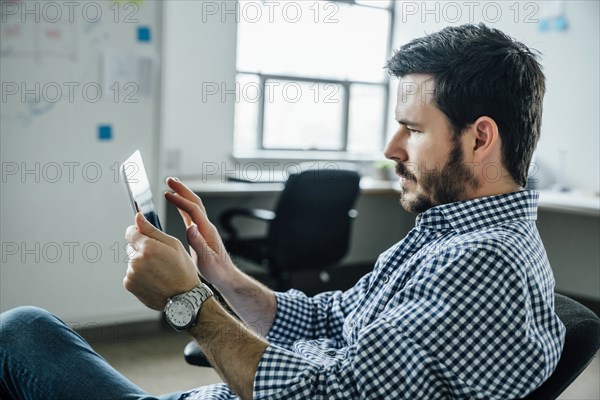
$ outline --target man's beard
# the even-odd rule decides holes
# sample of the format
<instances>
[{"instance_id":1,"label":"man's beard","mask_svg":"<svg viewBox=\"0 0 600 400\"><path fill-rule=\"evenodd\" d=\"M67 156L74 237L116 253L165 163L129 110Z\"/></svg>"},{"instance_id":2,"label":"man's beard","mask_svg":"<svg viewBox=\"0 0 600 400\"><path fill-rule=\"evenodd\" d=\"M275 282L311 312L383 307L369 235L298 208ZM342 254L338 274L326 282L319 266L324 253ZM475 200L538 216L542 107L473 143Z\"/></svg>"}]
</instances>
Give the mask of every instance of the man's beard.
<instances>
[{"instance_id":1,"label":"man's beard","mask_svg":"<svg viewBox=\"0 0 600 400\"><path fill-rule=\"evenodd\" d=\"M421 213L435 206L459 201L465 198L467 186L473 189L479 188L480 184L472 171L463 162L464 155L458 138L455 138L447 163L442 168L439 172L437 168L430 171L425 169L423 164L423 170L419 177L420 189L415 184L415 190L419 190L415 193L416 198L413 200L408 200L403 190L400 197L400 204L408 211L414 213ZM404 164L396 164L396 173L416 183L417 179Z\"/></svg>"}]
</instances>

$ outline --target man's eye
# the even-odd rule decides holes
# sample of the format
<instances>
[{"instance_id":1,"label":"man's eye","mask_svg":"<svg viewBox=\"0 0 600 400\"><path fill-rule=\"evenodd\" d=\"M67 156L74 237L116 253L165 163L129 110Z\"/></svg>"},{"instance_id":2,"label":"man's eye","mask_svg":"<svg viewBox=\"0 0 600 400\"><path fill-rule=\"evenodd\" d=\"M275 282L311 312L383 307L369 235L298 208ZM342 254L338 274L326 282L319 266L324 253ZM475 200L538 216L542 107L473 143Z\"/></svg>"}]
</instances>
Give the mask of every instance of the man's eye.
<instances>
[{"instance_id":1,"label":"man's eye","mask_svg":"<svg viewBox=\"0 0 600 400\"><path fill-rule=\"evenodd\" d=\"M421 133L421 131L414 129L410 128L407 124L402 121L398 121L398 125L399 124L401 129L404 129L410 133L408 134L414 134Z\"/></svg>"}]
</instances>

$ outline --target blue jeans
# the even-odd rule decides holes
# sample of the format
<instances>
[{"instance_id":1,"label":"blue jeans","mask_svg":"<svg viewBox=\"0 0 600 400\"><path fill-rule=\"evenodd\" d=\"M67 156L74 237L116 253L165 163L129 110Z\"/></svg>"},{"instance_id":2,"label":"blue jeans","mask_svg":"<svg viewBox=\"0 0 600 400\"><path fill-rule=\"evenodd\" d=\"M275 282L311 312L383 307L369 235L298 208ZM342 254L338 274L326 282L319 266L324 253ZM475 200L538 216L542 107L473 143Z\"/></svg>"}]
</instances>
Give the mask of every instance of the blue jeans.
<instances>
[{"instance_id":1,"label":"blue jeans","mask_svg":"<svg viewBox=\"0 0 600 400\"><path fill-rule=\"evenodd\" d=\"M58 318L44 310L34 307L20 307L0 314L0 399L54 399L61 400L76 399L97 400L135 399L174 400L186 397L183 392L178 392L156 397L150 395L127 379L108 364L101 356L94 352L86 341Z\"/></svg>"}]
</instances>

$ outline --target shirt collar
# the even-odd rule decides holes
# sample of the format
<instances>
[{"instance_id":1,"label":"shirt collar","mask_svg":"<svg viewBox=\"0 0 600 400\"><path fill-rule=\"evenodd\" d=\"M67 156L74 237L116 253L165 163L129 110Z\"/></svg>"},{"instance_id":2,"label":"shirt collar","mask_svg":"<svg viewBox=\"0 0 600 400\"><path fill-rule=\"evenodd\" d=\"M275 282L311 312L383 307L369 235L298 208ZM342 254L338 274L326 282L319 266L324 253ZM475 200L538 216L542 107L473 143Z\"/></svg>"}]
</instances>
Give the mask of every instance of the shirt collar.
<instances>
[{"instance_id":1,"label":"shirt collar","mask_svg":"<svg viewBox=\"0 0 600 400\"><path fill-rule=\"evenodd\" d=\"M417 216L416 223L416 228L431 230L453 230L461 232L471 231L512 221L523 220L536 221L539 193L531 190L522 190L515 192L440 205L432 208Z\"/></svg>"}]
</instances>

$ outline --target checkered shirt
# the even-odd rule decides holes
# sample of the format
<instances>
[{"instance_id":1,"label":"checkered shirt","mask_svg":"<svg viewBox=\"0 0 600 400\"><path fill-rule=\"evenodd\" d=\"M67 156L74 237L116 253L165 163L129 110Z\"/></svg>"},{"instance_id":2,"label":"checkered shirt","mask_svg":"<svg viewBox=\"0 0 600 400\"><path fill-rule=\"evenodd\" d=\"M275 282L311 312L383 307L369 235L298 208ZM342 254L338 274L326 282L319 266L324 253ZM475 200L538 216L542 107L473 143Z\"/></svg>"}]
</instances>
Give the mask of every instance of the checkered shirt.
<instances>
[{"instance_id":1,"label":"checkered shirt","mask_svg":"<svg viewBox=\"0 0 600 400\"><path fill-rule=\"evenodd\" d=\"M373 270L347 291L326 292L311 298L296 290L277 294L277 314L267 338L270 343L259 364L254 380L254 399L509 399L523 397L541 384L553 371L560 356L564 340L564 327L553 310L554 279L536 225L538 193L530 190L437 206L419 215L415 226L404 239L380 255ZM192 398L230 399L235 398L226 385L214 385L199 389Z\"/></svg>"}]
</instances>

